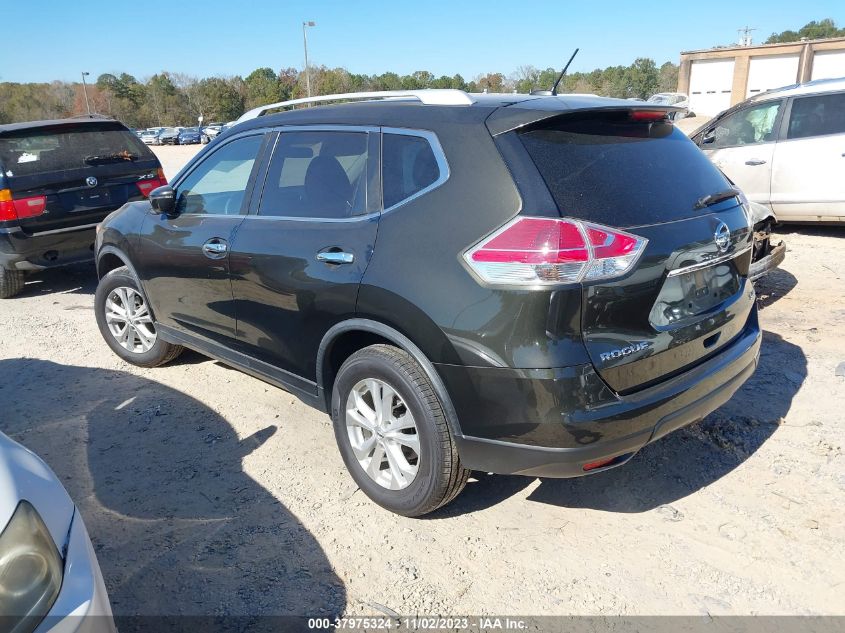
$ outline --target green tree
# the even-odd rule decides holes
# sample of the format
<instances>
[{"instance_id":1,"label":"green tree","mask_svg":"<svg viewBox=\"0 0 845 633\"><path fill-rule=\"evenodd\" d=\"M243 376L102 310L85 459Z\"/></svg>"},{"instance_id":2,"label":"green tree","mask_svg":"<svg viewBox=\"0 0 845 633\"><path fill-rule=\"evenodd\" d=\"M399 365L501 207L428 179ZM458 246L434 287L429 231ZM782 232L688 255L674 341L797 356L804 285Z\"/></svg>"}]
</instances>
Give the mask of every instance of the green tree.
<instances>
[{"instance_id":1,"label":"green tree","mask_svg":"<svg viewBox=\"0 0 845 633\"><path fill-rule=\"evenodd\" d=\"M214 77L201 80L197 86L198 100L204 108L200 113L204 115L204 122L209 123L214 121L227 122L237 118L245 111L245 99L236 86L237 81L228 80L221 78Z\"/></svg>"},{"instance_id":2,"label":"green tree","mask_svg":"<svg viewBox=\"0 0 845 633\"><path fill-rule=\"evenodd\" d=\"M629 84L627 88L627 97L635 97L646 99L657 92L659 81L659 73L654 61L647 58L637 58L628 70L629 80Z\"/></svg>"},{"instance_id":3,"label":"green tree","mask_svg":"<svg viewBox=\"0 0 845 633\"><path fill-rule=\"evenodd\" d=\"M246 109L266 104L276 102L282 100L282 89L279 77L275 71L268 67L264 67L255 70L244 79L244 83L246 90Z\"/></svg>"},{"instance_id":4,"label":"green tree","mask_svg":"<svg viewBox=\"0 0 845 633\"><path fill-rule=\"evenodd\" d=\"M661 66L659 70L657 92L673 92L677 90L679 70L678 66L671 62L666 62Z\"/></svg>"},{"instance_id":5,"label":"green tree","mask_svg":"<svg viewBox=\"0 0 845 633\"><path fill-rule=\"evenodd\" d=\"M809 39L821 39L845 36L845 28L838 28L832 18L827 18L819 21L812 21L803 26L797 31L789 30L778 33L773 33L766 41L766 43L786 43L799 41L804 38Z\"/></svg>"},{"instance_id":6,"label":"green tree","mask_svg":"<svg viewBox=\"0 0 845 633\"><path fill-rule=\"evenodd\" d=\"M399 75L393 72L387 72L374 77L373 86L373 90L399 90L403 88L402 84L402 80Z\"/></svg>"}]
</instances>

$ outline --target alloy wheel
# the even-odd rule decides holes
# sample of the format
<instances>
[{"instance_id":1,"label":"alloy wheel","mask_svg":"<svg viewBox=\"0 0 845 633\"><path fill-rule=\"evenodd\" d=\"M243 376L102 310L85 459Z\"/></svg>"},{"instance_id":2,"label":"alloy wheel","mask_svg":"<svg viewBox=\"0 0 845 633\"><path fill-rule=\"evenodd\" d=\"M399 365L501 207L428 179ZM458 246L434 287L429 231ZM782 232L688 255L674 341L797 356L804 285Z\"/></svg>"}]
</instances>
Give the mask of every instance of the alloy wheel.
<instances>
[{"instance_id":1,"label":"alloy wheel","mask_svg":"<svg viewBox=\"0 0 845 633\"><path fill-rule=\"evenodd\" d=\"M389 490L401 490L411 484L416 477L420 463L420 441L415 420L405 402L391 386L379 379L368 378L358 382L350 391L346 405L346 429L352 450L362 469L379 485Z\"/></svg>"},{"instance_id":2,"label":"alloy wheel","mask_svg":"<svg viewBox=\"0 0 845 633\"><path fill-rule=\"evenodd\" d=\"M105 317L108 328L115 340L126 350L135 353L144 353L149 351L156 342L156 332L149 309L142 295L132 287L117 287L110 292L105 303Z\"/></svg>"}]
</instances>

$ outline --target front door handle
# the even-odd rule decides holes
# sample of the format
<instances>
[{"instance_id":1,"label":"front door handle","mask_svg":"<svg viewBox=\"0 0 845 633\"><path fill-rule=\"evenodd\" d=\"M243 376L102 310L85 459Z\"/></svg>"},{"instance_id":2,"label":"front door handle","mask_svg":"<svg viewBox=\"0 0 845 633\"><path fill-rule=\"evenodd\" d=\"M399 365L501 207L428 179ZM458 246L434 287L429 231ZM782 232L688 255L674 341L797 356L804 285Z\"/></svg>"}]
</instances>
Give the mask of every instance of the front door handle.
<instances>
[{"instance_id":1,"label":"front door handle","mask_svg":"<svg viewBox=\"0 0 845 633\"><path fill-rule=\"evenodd\" d=\"M228 251L228 245L226 241L220 238L212 238L205 242L202 247L203 254L210 259L221 259L225 257Z\"/></svg>"},{"instance_id":2,"label":"front door handle","mask_svg":"<svg viewBox=\"0 0 845 633\"><path fill-rule=\"evenodd\" d=\"M350 264L354 262L354 254L341 251L324 251L318 253L316 257L318 261L337 265L344 264Z\"/></svg>"},{"instance_id":3,"label":"front door handle","mask_svg":"<svg viewBox=\"0 0 845 633\"><path fill-rule=\"evenodd\" d=\"M746 165L751 166L758 166L766 164L767 160L757 159L750 159L745 162Z\"/></svg>"}]
</instances>

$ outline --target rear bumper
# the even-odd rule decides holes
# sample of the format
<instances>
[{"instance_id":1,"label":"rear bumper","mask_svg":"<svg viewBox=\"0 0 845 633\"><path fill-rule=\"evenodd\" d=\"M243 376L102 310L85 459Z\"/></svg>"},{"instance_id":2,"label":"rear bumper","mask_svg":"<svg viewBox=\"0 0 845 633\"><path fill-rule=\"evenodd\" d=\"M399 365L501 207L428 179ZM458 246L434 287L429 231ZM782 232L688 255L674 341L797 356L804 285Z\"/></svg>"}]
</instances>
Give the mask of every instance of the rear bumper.
<instances>
[{"instance_id":1,"label":"rear bumper","mask_svg":"<svg viewBox=\"0 0 845 633\"><path fill-rule=\"evenodd\" d=\"M67 232L30 235L19 229L0 230L0 267L13 270L37 270L93 260L93 247L95 239L95 227L90 227L72 230Z\"/></svg>"},{"instance_id":2,"label":"rear bumper","mask_svg":"<svg viewBox=\"0 0 845 633\"><path fill-rule=\"evenodd\" d=\"M768 272L778 267L785 260L786 246L784 242L780 242L777 246L772 247L768 255L758 260L751 263L749 270L749 279L753 281L759 278Z\"/></svg>"},{"instance_id":3,"label":"rear bumper","mask_svg":"<svg viewBox=\"0 0 845 633\"><path fill-rule=\"evenodd\" d=\"M468 468L486 472L547 477L574 477L588 474L585 465L612 460L588 471L593 473L623 464L645 445L677 429L697 421L724 404L754 372L758 361L761 336L755 309L742 333L716 356L696 367L657 386L622 397L606 388L590 367L579 368L571 375L557 370L522 370L437 366L454 401L463 434L456 439L462 463Z\"/></svg>"}]
</instances>

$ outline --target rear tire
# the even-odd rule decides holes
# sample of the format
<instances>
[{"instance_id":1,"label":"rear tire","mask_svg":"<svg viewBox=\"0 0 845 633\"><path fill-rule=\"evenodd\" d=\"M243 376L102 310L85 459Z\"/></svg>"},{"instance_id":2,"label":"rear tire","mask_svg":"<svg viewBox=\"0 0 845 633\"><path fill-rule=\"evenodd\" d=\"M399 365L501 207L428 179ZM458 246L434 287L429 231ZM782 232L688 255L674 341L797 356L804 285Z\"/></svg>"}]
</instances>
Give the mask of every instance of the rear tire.
<instances>
[{"instance_id":1,"label":"rear tire","mask_svg":"<svg viewBox=\"0 0 845 633\"><path fill-rule=\"evenodd\" d=\"M389 345L379 344L362 349L348 358L339 370L332 392L332 418L337 443L346 467L361 490L377 504L400 515L415 517L429 513L452 501L466 486L470 471L462 467L454 440L451 435L445 413L430 381L416 360L405 351Z\"/></svg>"},{"instance_id":2,"label":"rear tire","mask_svg":"<svg viewBox=\"0 0 845 633\"><path fill-rule=\"evenodd\" d=\"M0 299L10 298L21 292L25 284L24 273L23 271L0 268Z\"/></svg>"},{"instance_id":3,"label":"rear tire","mask_svg":"<svg viewBox=\"0 0 845 633\"><path fill-rule=\"evenodd\" d=\"M184 347L166 342L157 335L153 317L139 284L127 267L120 267L111 271L100 280L95 295L95 315L100 332L108 345L120 358L132 364L142 367L155 367L170 362L182 353Z\"/></svg>"}]
</instances>

